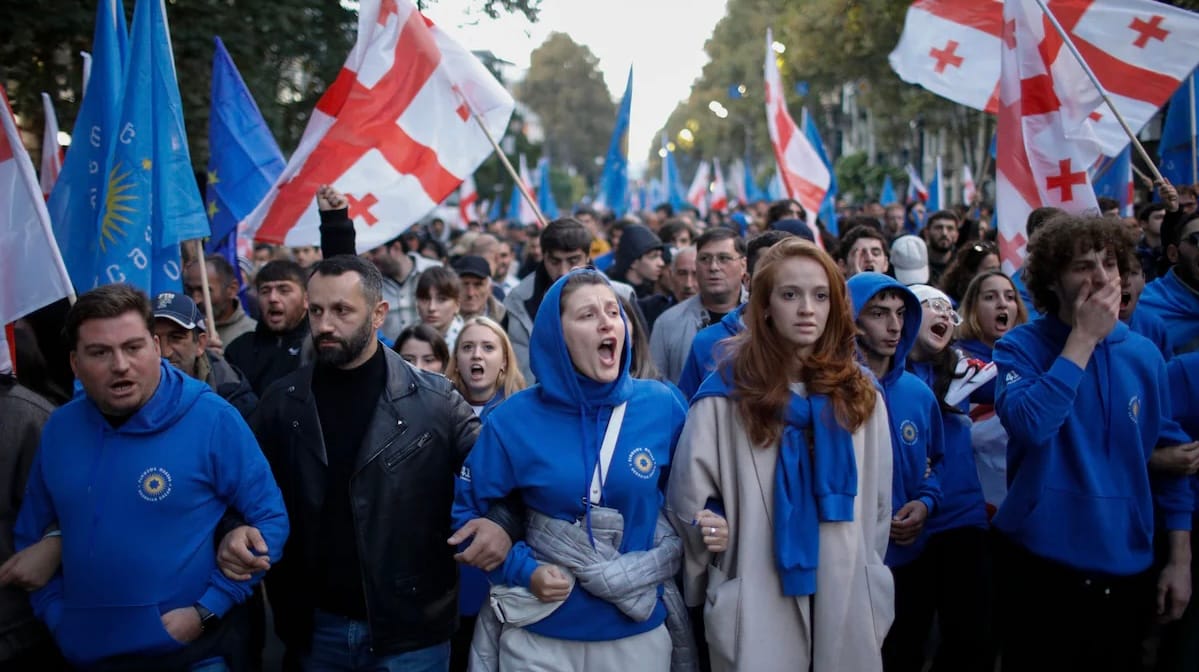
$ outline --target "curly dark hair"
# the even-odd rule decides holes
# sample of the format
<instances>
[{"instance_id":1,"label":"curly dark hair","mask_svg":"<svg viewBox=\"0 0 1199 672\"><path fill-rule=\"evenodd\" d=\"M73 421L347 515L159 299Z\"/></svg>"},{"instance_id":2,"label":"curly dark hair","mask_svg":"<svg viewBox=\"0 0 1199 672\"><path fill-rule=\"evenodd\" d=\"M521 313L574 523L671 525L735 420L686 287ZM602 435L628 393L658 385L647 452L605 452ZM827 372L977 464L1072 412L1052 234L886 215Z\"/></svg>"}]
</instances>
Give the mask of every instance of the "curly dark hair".
<instances>
[{"instance_id":1,"label":"curly dark hair","mask_svg":"<svg viewBox=\"0 0 1199 672\"><path fill-rule=\"evenodd\" d=\"M961 302L970 283L979 273L979 268L988 255L999 256L999 249L995 243L984 241L976 241L959 249L954 259L941 277L938 286L942 290L956 302Z\"/></svg>"},{"instance_id":2,"label":"curly dark hair","mask_svg":"<svg viewBox=\"0 0 1199 672\"><path fill-rule=\"evenodd\" d=\"M1028 250L1023 269L1023 278L1037 309L1044 313L1056 315L1060 309L1059 299L1052 289L1063 271L1078 254L1090 251L1108 251L1114 253L1121 276L1128 272L1129 238L1122 220L1091 215L1054 217L1035 233L1028 245Z\"/></svg>"}]
</instances>

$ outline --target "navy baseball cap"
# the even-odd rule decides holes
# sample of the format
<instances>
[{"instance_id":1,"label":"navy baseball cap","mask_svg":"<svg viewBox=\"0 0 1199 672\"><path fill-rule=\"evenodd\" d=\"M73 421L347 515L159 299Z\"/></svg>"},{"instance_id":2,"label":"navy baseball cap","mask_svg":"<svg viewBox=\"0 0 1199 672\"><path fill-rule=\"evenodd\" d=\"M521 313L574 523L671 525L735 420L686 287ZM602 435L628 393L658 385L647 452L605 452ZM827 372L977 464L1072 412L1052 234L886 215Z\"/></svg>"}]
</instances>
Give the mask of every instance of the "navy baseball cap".
<instances>
[{"instance_id":1,"label":"navy baseball cap","mask_svg":"<svg viewBox=\"0 0 1199 672\"><path fill-rule=\"evenodd\" d=\"M203 315L192 299L185 295L165 291L154 298L153 315L155 319L167 319L188 330L195 329L206 331Z\"/></svg>"},{"instance_id":2,"label":"navy baseball cap","mask_svg":"<svg viewBox=\"0 0 1199 672\"><path fill-rule=\"evenodd\" d=\"M483 257L472 255L465 255L453 261L451 265L453 270L460 276L472 275L484 279L491 277L490 265Z\"/></svg>"}]
</instances>

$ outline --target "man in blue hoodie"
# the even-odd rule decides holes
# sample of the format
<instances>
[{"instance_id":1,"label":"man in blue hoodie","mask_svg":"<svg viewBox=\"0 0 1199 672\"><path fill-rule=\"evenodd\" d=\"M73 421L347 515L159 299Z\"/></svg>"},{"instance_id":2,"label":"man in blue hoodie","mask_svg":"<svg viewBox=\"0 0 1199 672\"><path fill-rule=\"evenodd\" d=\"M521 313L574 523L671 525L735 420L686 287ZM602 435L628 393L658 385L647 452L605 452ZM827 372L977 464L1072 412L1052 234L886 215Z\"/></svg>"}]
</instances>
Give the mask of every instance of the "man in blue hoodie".
<instances>
[{"instance_id":1,"label":"man in blue hoodie","mask_svg":"<svg viewBox=\"0 0 1199 672\"><path fill-rule=\"evenodd\" d=\"M891 426L893 453L891 542L884 560L894 573L896 590L896 618L882 649L887 670L921 670L924 660L924 644L933 607L931 579L919 561L928 538L923 526L942 498L937 469L943 454L942 420L939 405L931 390L915 375L905 370L905 361L919 335L922 316L921 304L913 292L889 276L874 272L859 272L848 280L858 331L858 351L883 391Z\"/></svg>"},{"instance_id":2,"label":"man in blue hoodie","mask_svg":"<svg viewBox=\"0 0 1199 672\"><path fill-rule=\"evenodd\" d=\"M1199 214L1181 217L1176 198L1167 201L1167 217L1162 229L1162 242L1165 255L1172 265L1167 273L1145 287L1141 300L1141 310L1147 310L1158 317L1168 329L1175 352L1180 354L1199 350Z\"/></svg>"},{"instance_id":3,"label":"man in blue hoodie","mask_svg":"<svg viewBox=\"0 0 1199 672\"><path fill-rule=\"evenodd\" d=\"M1009 436L1007 463L1009 494L994 518L1001 609L997 619L1002 634L1005 669L1138 670L1141 637L1154 606L1153 542L1155 514L1169 538L1168 562L1155 579L1158 620L1176 620L1186 607L1191 594L1190 533L1193 500L1184 477L1150 469L1154 449L1190 441L1171 417L1171 396L1165 363L1156 347L1118 320L1122 277L1130 244L1118 220L1060 216L1045 225L1031 240L1023 274L1043 316L1012 331L997 343L994 359L999 369L995 408Z\"/></svg>"},{"instance_id":4,"label":"man in blue hoodie","mask_svg":"<svg viewBox=\"0 0 1199 672\"><path fill-rule=\"evenodd\" d=\"M45 427L15 529L18 550L38 542L55 523L63 539L61 571L32 597L34 611L48 625L65 657L75 666L120 669L221 669L237 655L244 626L231 610L249 596L261 573L239 582L225 577L217 567L213 543L218 524L227 509L234 509L262 533L258 552L277 562L289 530L281 494L248 426L237 411L207 386L162 361L149 300L141 291L127 285L105 285L81 296L68 314L64 330L72 367L85 392L52 414Z\"/></svg>"}]
</instances>

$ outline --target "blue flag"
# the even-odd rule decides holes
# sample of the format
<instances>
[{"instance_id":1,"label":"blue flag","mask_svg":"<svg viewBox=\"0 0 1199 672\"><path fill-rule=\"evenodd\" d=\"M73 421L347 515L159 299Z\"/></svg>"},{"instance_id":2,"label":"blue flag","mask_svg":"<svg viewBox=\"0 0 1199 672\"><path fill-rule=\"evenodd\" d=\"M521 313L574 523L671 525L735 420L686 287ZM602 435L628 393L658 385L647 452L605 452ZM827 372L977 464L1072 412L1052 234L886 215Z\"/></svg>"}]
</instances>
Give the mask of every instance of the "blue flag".
<instances>
[{"instance_id":1,"label":"blue flag","mask_svg":"<svg viewBox=\"0 0 1199 672\"><path fill-rule=\"evenodd\" d=\"M1194 173L1194 157L1192 138L1192 130L1195 126L1197 112L1196 105L1199 100L1199 91L1196 91L1196 77L1194 71L1171 98L1163 126L1159 148L1162 175L1173 184L1194 184L1199 178Z\"/></svg>"},{"instance_id":2,"label":"blue flag","mask_svg":"<svg viewBox=\"0 0 1199 672\"><path fill-rule=\"evenodd\" d=\"M488 219L491 223L503 218L503 201L498 193L491 203L488 215Z\"/></svg>"},{"instance_id":3,"label":"blue flag","mask_svg":"<svg viewBox=\"0 0 1199 672\"><path fill-rule=\"evenodd\" d=\"M92 49L91 76L73 130L73 143L66 155L61 172L47 204L55 237L76 291L81 293L97 285L99 216L104 202L107 184L105 168L115 132L119 113L128 36L125 13L120 0L102 0L98 6Z\"/></svg>"},{"instance_id":4,"label":"blue flag","mask_svg":"<svg viewBox=\"0 0 1199 672\"><path fill-rule=\"evenodd\" d=\"M1133 205L1133 196L1131 150L1131 145L1127 145L1116 157L1108 157L1104 156L1092 172L1091 176L1092 184L1096 197L1107 197L1117 200L1120 204L1120 213L1125 216L1131 216Z\"/></svg>"},{"instance_id":5,"label":"blue flag","mask_svg":"<svg viewBox=\"0 0 1199 672\"><path fill-rule=\"evenodd\" d=\"M940 166L940 158L938 157L934 176L928 187L929 191L929 195L926 207L927 212L931 214L944 208L942 201L942 178Z\"/></svg>"},{"instance_id":6,"label":"blue flag","mask_svg":"<svg viewBox=\"0 0 1199 672\"><path fill-rule=\"evenodd\" d=\"M134 12L119 123L108 166L108 189L102 210L99 243L100 282L129 282L153 295L165 291L182 291L179 247L181 241L208 237L210 229L190 159L163 0L138 0Z\"/></svg>"},{"instance_id":7,"label":"blue flag","mask_svg":"<svg viewBox=\"0 0 1199 672\"><path fill-rule=\"evenodd\" d=\"M603 172L600 179L602 197L604 201L617 217L624 215L628 208L628 163L626 141L630 122L633 70L630 65L626 88L621 102L605 159Z\"/></svg>"},{"instance_id":8,"label":"blue flag","mask_svg":"<svg viewBox=\"0 0 1199 672\"><path fill-rule=\"evenodd\" d=\"M559 208L554 198L551 187L549 158L543 157L539 160L538 171L538 176L539 182L537 194L538 207L548 220L554 220L559 218L560 214Z\"/></svg>"},{"instance_id":9,"label":"blue flag","mask_svg":"<svg viewBox=\"0 0 1199 672\"><path fill-rule=\"evenodd\" d=\"M221 246L235 251L229 260L236 270L236 230L238 222L249 215L267 193L285 166L284 158L256 104L221 40L216 37L212 76L211 110L209 120L209 155L206 191L206 208L212 232L207 251L212 254Z\"/></svg>"},{"instance_id":10,"label":"blue flag","mask_svg":"<svg viewBox=\"0 0 1199 672\"><path fill-rule=\"evenodd\" d=\"M834 235L839 235L836 211L836 198L838 194L837 182L833 165L828 156L819 133L806 108L804 108L802 114L803 131L815 151L828 170L830 177L829 187L825 197L821 204L818 216L828 231Z\"/></svg>"},{"instance_id":11,"label":"blue flag","mask_svg":"<svg viewBox=\"0 0 1199 672\"><path fill-rule=\"evenodd\" d=\"M898 203L898 199L894 187L893 181L890 175L885 175L879 199L880 203L885 206Z\"/></svg>"},{"instance_id":12,"label":"blue flag","mask_svg":"<svg viewBox=\"0 0 1199 672\"><path fill-rule=\"evenodd\" d=\"M690 205L686 199L686 191L682 184L678 168L674 158L673 152L668 145L665 134L662 135L662 148L665 153L663 160L663 181L667 194L666 200L677 212Z\"/></svg>"}]
</instances>

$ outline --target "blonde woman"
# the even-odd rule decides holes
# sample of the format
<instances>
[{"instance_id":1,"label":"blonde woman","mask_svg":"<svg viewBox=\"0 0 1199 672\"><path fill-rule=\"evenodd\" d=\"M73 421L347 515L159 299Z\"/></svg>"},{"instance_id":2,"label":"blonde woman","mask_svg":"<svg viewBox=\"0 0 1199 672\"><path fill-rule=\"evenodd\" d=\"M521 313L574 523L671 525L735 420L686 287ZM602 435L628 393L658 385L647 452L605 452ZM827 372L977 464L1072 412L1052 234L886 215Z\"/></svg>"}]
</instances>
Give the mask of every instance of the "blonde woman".
<instances>
[{"instance_id":1,"label":"blonde woman","mask_svg":"<svg viewBox=\"0 0 1199 672\"><path fill-rule=\"evenodd\" d=\"M516 357L510 341L502 327L489 317L478 316L466 320L459 334L447 376L470 405L478 416L482 416L505 399L526 387L526 383L516 363Z\"/></svg>"}]
</instances>

